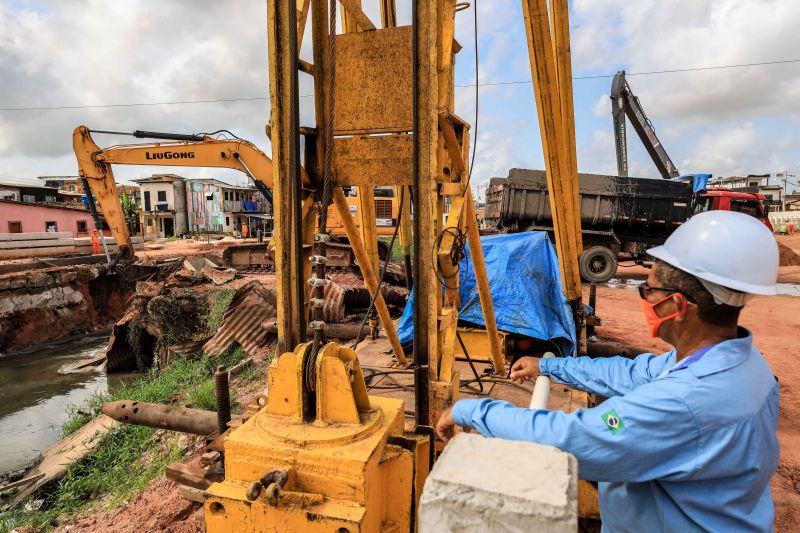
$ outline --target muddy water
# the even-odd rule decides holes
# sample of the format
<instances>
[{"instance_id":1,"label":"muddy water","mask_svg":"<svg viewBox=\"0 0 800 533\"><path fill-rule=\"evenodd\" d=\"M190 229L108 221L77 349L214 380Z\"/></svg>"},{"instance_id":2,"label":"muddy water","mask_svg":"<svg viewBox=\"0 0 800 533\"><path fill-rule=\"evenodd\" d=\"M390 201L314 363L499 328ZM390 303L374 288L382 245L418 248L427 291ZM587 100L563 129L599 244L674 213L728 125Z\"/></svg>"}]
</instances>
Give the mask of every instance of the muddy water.
<instances>
[{"instance_id":1,"label":"muddy water","mask_svg":"<svg viewBox=\"0 0 800 533\"><path fill-rule=\"evenodd\" d=\"M63 374L58 371L65 366L104 352L108 339L107 335L88 335L49 344L26 352L0 357L0 473L23 468L32 461L43 451L59 440L62 425L69 419L68 406L81 404L95 392L104 392L119 385L126 377L113 376L109 379L105 374L96 372Z\"/></svg>"}]
</instances>

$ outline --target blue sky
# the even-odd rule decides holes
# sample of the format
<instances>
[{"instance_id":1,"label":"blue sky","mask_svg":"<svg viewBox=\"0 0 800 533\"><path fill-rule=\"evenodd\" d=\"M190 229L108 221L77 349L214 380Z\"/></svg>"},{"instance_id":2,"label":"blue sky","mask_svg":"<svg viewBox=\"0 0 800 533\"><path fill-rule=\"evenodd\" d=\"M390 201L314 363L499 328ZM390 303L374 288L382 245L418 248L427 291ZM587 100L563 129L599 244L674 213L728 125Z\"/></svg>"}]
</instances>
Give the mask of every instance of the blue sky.
<instances>
[{"instance_id":1,"label":"blue sky","mask_svg":"<svg viewBox=\"0 0 800 533\"><path fill-rule=\"evenodd\" d=\"M152 1L109 2L98 0L14 0L0 4L0 107L85 105L267 96L266 2ZM789 0L577 0L570 3L574 76L612 75L619 69L638 72L800 59L800 2ZM786 170L800 176L800 62L779 65L628 77L669 153L681 172L708 172L718 175L777 172ZM0 175L29 176L75 173L70 134L79 123L102 129L195 132L227 128L270 151L263 129L268 117L267 101L49 111L0 111ZM542 168L541 146L530 84L481 86L476 161L472 182L477 186L513 167ZM520 0L477 0L481 84L531 79ZM616 169L608 94L612 78L574 80L574 94L579 170L612 174ZM456 37L464 47L457 59L456 85L474 84L472 9L458 13ZM659 176L636 138L629 141L630 174L646 177ZM456 113L471 123L475 116L474 87L456 88ZM160 170L147 167L117 167L120 181ZM399 23L409 23L410 0L397 0ZM232 179L238 176L198 169L183 174ZM375 21L379 20L376 0L364 0L365 11ZM311 120L311 98L302 101L304 124ZM301 80L301 94L310 92L309 79ZM126 142L125 138L106 137L101 143ZM307 38L302 55L311 58Z\"/></svg>"}]
</instances>

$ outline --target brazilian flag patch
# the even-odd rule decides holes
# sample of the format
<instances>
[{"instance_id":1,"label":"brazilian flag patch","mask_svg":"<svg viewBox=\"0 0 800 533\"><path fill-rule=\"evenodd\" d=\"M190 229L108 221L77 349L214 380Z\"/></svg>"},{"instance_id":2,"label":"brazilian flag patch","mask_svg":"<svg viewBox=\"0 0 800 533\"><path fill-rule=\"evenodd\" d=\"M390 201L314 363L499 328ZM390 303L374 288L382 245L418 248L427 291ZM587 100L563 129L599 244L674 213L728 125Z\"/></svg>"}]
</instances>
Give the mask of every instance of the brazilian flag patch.
<instances>
[{"instance_id":1,"label":"brazilian flag patch","mask_svg":"<svg viewBox=\"0 0 800 533\"><path fill-rule=\"evenodd\" d=\"M624 424L622 420L613 408L611 410L602 415L602 419L606 425L611 434L616 434L625 428Z\"/></svg>"}]
</instances>

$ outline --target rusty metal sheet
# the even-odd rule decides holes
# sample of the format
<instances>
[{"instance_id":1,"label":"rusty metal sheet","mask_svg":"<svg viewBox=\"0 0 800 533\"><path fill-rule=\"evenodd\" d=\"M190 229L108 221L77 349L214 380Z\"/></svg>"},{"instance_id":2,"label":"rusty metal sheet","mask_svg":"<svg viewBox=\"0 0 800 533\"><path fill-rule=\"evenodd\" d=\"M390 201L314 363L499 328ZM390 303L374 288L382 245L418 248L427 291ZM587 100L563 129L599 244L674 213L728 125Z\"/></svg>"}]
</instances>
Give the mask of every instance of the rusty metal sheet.
<instances>
[{"instance_id":1,"label":"rusty metal sheet","mask_svg":"<svg viewBox=\"0 0 800 533\"><path fill-rule=\"evenodd\" d=\"M223 316L223 321L216 333L204 346L204 351L211 356L219 356L234 342L238 342L246 353L251 354L264 345L270 333L261 327L261 323L265 320L276 316L276 297L274 292L267 290L258 281L252 281L238 289Z\"/></svg>"},{"instance_id":2,"label":"rusty metal sheet","mask_svg":"<svg viewBox=\"0 0 800 533\"><path fill-rule=\"evenodd\" d=\"M345 289L335 282L329 279L324 289L323 320L328 323L338 323L343 321L345 313L344 312L345 307L344 302Z\"/></svg>"},{"instance_id":3,"label":"rusty metal sheet","mask_svg":"<svg viewBox=\"0 0 800 533\"><path fill-rule=\"evenodd\" d=\"M336 36L336 72L334 92L334 133L338 135L357 133L381 133L410 131L413 125L412 108L412 34L410 25L376 31L347 33Z\"/></svg>"}]
</instances>

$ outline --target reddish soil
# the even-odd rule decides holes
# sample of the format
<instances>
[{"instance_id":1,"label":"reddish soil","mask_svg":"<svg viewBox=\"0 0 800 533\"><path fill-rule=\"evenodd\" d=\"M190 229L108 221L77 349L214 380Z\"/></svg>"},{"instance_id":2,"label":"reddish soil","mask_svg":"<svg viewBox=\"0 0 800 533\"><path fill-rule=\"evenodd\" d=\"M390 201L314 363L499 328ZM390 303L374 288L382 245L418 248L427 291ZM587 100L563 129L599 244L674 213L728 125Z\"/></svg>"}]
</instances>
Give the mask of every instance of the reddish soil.
<instances>
[{"instance_id":1,"label":"reddish soil","mask_svg":"<svg viewBox=\"0 0 800 533\"><path fill-rule=\"evenodd\" d=\"M202 512L200 504L184 499L179 495L179 485L162 476L150 483L147 488L124 506L91 514L79 520L67 522L56 531L63 532L75 532L134 533L158 531L172 533L198 533L203 531Z\"/></svg>"},{"instance_id":2,"label":"reddish soil","mask_svg":"<svg viewBox=\"0 0 800 533\"><path fill-rule=\"evenodd\" d=\"M787 246L783 244L779 243L780 257L780 266L800 266L800 257L797 253Z\"/></svg>"},{"instance_id":3,"label":"reddish soil","mask_svg":"<svg viewBox=\"0 0 800 533\"><path fill-rule=\"evenodd\" d=\"M758 297L749 303L742 315L742 325L753 331L756 345L762 351L781 385L781 412L778 433L781 445L781 462L771 484L776 511L775 530L779 532L795 531L800 519L800 372L800 363L795 356L800 310L800 298L784 296ZM198 505L181 498L177 486L162 476L152 482L142 494L118 509L98 512L69 524L71 532L127 532L150 531L191 532L202 531L202 511ZM670 349L664 342L647 336L638 296L632 284L629 288L598 287L597 312L604 324L596 331L602 338L636 345L659 353ZM360 356L367 367L389 358L381 341L364 341ZM196 243L166 243L159 256L198 255L203 251ZM800 266L781 267L779 281L786 283L800 283ZM620 279L645 279L648 268L635 266L620 268ZM274 273L237 279L226 287L232 288L249 279L258 279L266 286L274 286ZM800 236L777 238L784 246L800 251ZM516 395L526 401L529 393L516 391ZM384 393L391 396L411 393L399 391ZM460 374L467 375L471 372L463 367ZM518 398L505 398L520 404ZM408 401L407 409L414 405Z\"/></svg>"}]
</instances>

